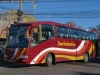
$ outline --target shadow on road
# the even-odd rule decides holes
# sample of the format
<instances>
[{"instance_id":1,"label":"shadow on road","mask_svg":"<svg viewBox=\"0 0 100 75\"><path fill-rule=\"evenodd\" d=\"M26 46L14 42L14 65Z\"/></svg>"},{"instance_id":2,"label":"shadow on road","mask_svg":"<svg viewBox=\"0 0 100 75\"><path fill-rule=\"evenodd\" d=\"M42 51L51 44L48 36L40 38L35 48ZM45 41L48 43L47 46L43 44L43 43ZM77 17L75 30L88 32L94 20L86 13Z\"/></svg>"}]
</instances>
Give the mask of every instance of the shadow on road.
<instances>
[{"instance_id":1,"label":"shadow on road","mask_svg":"<svg viewBox=\"0 0 100 75\"><path fill-rule=\"evenodd\" d=\"M2 63L1 65L0 63L0 67L13 68L18 68L25 67L27 66L23 64L19 64L9 63Z\"/></svg>"},{"instance_id":2,"label":"shadow on road","mask_svg":"<svg viewBox=\"0 0 100 75\"><path fill-rule=\"evenodd\" d=\"M99 74L95 73L89 73L79 72L74 75L100 75L100 72Z\"/></svg>"},{"instance_id":3,"label":"shadow on road","mask_svg":"<svg viewBox=\"0 0 100 75\"><path fill-rule=\"evenodd\" d=\"M83 66L96 68L100 68L100 58L97 58L89 60L89 62L87 63L82 62L84 61L80 61L70 62L66 62L67 63L72 65L76 65ZM65 62L64 62L64 63L65 63Z\"/></svg>"},{"instance_id":4,"label":"shadow on road","mask_svg":"<svg viewBox=\"0 0 100 75\"><path fill-rule=\"evenodd\" d=\"M88 62L100 64L100 58L96 58L91 60Z\"/></svg>"},{"instance_id":5,"label":"shadow on road","mask_svg":"<svg viewBox=\"0 0 100 75\"><path fill-rule=\"evenodd\" d=\"M10 63L2 63L1 62L0 67L13 68L19 68L30 67L35 66L44 67L45 66L46 68L45 64L33 65L28 65L22 64Z\"/></svg>"},{"instance_id":6,"label":"shadow on road","mask_svg":"<svg viewBox=\"0 0 100 75\"><path fill-rule=\"evenodd\" d=\"M100 68L100 58L95 58L97 59L93 59L88 62L89 63L84 63L81 61L76 61L74 62L75 61L69 62L59 62L65 64L76 65L83 66L96 68ZM36 66L43 67L47 67L43 64L39 65L29 65L21 64L7 63L0 63L0 67L12 68L16 68L27 67ZM58 62L57 64L59 64Z\"/></svg>"}]
</instances>

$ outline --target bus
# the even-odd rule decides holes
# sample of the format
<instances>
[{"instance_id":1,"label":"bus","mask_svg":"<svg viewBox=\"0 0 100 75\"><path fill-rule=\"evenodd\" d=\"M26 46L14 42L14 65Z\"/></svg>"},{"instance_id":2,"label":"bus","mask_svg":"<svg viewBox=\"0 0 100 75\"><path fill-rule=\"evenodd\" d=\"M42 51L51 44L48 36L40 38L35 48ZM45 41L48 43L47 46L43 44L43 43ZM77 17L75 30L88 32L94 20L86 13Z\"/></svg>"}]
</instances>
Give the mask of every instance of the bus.
<instances>
[{"instance_id":1,"label":"bus","mask_svg":"<svg viewBox=\"0 0 100 75\"><path fill-rule=\"evenodd\" d=\"M6 62L10 62L24 64L28 65L35 64L44 64L48 66L50 66L57 63L58 62L68 61L81 60L86 63L87 62L91 59L96 57L96 44L97 38L95 33L81 29L76 28L69 26L68 25L55 22L49 21L38 21L38 22L20 23L12 25L9 29L9 33L6 47L4 51L4 58Z\"/></svg>"}]
</instances>

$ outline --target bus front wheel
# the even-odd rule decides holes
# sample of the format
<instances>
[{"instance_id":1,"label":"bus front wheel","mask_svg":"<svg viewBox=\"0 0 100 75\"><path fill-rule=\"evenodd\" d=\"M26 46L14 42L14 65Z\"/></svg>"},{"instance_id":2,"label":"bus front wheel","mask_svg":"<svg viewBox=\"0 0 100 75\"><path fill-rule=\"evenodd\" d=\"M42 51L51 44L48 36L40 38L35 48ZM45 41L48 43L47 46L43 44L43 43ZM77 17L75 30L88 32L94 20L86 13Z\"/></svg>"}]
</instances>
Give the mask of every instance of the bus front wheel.
<instances>
[{"instance_id":1,"label":"bus front wheel","mask_svg":"<svg viewBox=\"0 0 100 75\"><path fill-rule=\"evenodd\" d=\"M85 53L84 56L84 63L87 63L89 61L89 57L88 53Z\"/></svg>"},{"instance_id":2,"label":"bus front wheel","mask_svg":"<svg viewBox=\"0 0 100 75\"><path fill-rule=\"evenodd\" d=\"M49 67L52 65L53 59L51 54L49 54L51 53L47 54L46 61L46 65Z\"/></svg>"}]
</instances>

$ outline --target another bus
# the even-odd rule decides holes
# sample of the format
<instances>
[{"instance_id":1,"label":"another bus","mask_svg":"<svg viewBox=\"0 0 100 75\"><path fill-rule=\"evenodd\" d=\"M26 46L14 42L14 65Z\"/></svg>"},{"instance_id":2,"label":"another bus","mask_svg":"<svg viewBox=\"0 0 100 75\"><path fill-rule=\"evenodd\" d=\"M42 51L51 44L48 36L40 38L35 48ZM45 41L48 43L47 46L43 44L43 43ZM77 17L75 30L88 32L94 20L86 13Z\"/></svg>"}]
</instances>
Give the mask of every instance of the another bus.
<instances>
[{"instance_id":1,"label":"another bus","mask_svg":"<svg viewBox=\"0 0 100 75\"><path fill-rule=\"evenodd\" d=\"M97 38L95 33L72 27L69 26L65 24L58 23L49 21L45 21L41 22L37 22L25 23L20 23L12 25L9 29L9 34L7 43L6 48L4 52L4 57L6 62L11 62L24 64L28 65L33 64L40 64L44 63L48 66L52 66L51 65L56 63L57 62L68 61L79 60L83 60L83 62L88 62L89 59L94 58L95 58L96 54L96 44Z\"/></svg>"}]
</instances>

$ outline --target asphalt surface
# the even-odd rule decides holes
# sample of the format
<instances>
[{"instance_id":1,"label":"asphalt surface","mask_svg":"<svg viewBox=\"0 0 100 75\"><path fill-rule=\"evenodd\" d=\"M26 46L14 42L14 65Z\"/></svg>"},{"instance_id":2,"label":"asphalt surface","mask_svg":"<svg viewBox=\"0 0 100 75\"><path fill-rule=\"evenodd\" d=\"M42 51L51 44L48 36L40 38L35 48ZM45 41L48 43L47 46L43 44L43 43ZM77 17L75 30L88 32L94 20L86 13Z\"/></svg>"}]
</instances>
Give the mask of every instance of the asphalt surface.
<instances>
[{"instance_id":1,"label":"asphalt surface","mask_svg":"<svg viewBox=\"0 0 100 75\"><path fill-rule=\"evenodd\" d=\"M0 63L0 75L100 75L100 58L99 58L92 60L88 63L84 63L77 61L79 62L67 62L57 63L57 64L50 67L47 67L43 65L33 65L26 67L25 65L19 64L14 64L4 63Z\"/></svg>"}]
</instances>

